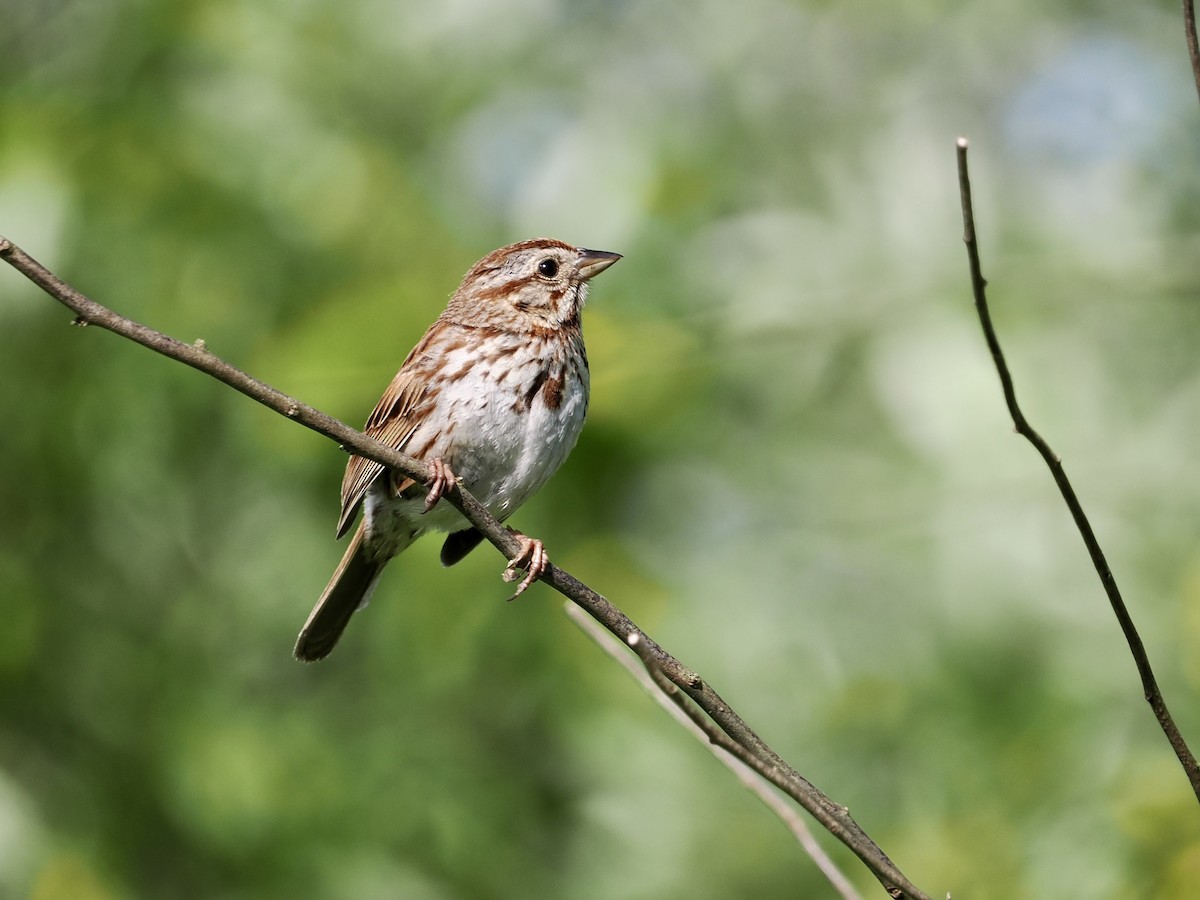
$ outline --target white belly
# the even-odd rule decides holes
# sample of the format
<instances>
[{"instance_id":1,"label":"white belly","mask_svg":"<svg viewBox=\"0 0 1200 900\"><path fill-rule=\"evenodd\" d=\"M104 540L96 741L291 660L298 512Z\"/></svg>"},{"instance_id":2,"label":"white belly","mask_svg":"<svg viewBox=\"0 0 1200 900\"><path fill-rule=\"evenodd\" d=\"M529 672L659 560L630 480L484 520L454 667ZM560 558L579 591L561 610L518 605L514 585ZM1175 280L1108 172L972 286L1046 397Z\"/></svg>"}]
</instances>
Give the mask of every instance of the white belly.
<instances>
[{"instance_id":1,"label":"white belly","mask_svg":"<svg viewBox=\"0 0 1200 900\"><path fill-rule=\"evenodd\" d=\"M532 388L534 372L519 381L513 376L502 386L467 377L444 389L438 405L446 411L443 428L423 457L441 456L470 493L503 522L542 487L566 459L578 440L586 416L589 383L586 366L566 373L560 400L555 407L547 404L544 391L539 391L525 408L526 393ZM469 523L449 503L441 502L427 514L423 512L423 497L408 499L387 496L385 476L370 488L365 497L365 512L374 532L408 529L454 531L469 527ZM431 425L418 428L407 443L407 449L430 444L431 435L423 430Z\"/></svg>"},{"instance_id":2,"label":"white belly","mask_svg":"<svg viewBox=\"0 0 1200 900\"><path fill-rule=\"evenodd\" d=\"M447 462L470 492L498 518L504 520L538 491L563 463L575 445L583 427L587 405L587 377L585 369L580 378L577 374L572 385L569 377L560 404L552 410L540 392L527 409L514 410L514 393L504 392L491 397L462 397L464 420L478 422L478 428L464 427L456 430Z\"/></svg>"}]
</instances>

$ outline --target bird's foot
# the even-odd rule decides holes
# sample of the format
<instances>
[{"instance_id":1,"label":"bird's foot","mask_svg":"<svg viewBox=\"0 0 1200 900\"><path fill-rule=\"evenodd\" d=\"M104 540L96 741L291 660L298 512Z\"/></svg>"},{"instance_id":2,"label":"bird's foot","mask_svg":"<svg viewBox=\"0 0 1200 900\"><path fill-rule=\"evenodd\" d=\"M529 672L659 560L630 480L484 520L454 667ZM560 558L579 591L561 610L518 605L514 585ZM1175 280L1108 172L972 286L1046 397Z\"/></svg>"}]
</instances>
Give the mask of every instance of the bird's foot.
<instances>
[{"instance_id":1,"label":"bird's foot","mask_svg":"<svg viewBox=\"0 0 1200 900\"><path fill-rule=\"evenodd\" d=\"M510 527L510 532L521 541L521 548L517 555L511 559L502 576L504 581L509 584L521 577L518 570L525 570L525 575L514 594L507 599L513 600L520 596L530 585L544 574L549 562L542 541L530 538Z\"/></svg>"},{"instance_id":2,"label":"bird's foot","mask_svg":"<svg viewBox=\"0 0 1200 900\"><path fill-rule=\"evenodd\" d=\"M445 493L455 485L457 478L449 466L438 456L429 461L432 476L428 486L428 492L425 499L423 512L427 513L432 510Z\"/></svg>"}]
</instances>

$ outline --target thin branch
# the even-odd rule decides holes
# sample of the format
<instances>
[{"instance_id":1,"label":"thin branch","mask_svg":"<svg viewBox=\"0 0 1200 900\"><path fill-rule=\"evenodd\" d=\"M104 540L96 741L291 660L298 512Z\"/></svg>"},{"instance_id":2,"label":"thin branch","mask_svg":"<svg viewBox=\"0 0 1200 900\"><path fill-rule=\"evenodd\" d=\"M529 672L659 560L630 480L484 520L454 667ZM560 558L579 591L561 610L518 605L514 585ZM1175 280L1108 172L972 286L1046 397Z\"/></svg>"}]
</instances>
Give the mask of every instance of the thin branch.
<instances>
[{"instance_id":1,"label":"thin branch","mask_svg":"<svg viewBox=\"0 0 1200 900\"><path fill-rule=\"evenodd\" d=\"M1189 56L1198 95L1200 97L1200 44L1198 44L1194 0L1183 0L1183 10L1186 38Z\"/></svg>"},{"instance_id":2,"label":"thin branch","mask_svg":"<svg viewBox=\"0 0 1200 900\"><path fill-rule=\"evenodd\" d=\"M741 760L725 743L731 740L721 731L713 732L711 724L672 683L658 672L658 679L652 677L657 671L652 659L641 659L644 666L639 666L621 644L572 604L568 603L564 608L565 612L580 629L609 656L626 670L657 703L703 745L725 766L789 829L797 841L844 900L861 900L861 896L816 840L810 829L794 808L783 800L755 770Z\"/></svg>"},{"instance_id":3,"label":"thin branch","mask_svg":"<svg viewBox=\"0 0 1200 900\"><path fill-rule=\"evenodd\" d=\"M1200 800L1200 767L1177 727L1159 690L1147 653L1093 529L1058 457L1044 439L1027 421L1018 404L1013 381L992 322L986 298L986 281L982 275L975 226L967 159L968 141L960 137L957 142L957 161L964 229L963 240L967 249L974 301L983 332L1002 386L1005 401L1016 431L1030 442L1045 461L1080 533L1127 643L1142 681L1144 695L1180 762L1196 796Z\"/></svg>"},{"instance_id":4,"label":"thin branch","mask_svg":"<svg viewBox=\"0 0 1200 900\"><path fill-rule=\"evenodd\" d=\"M893 898L930 899L927 895L910 882L842 807L832 801L798 773L758 736L698 674L687 668L644 633L620 609L565 571L550 563L541 580L571 600L619 639L629 644L631 636L665 679L685 693L732 741L749 764L796 800L821 824L858 856ZM0 237L0 257L76 314L75 324L101 327L208 374L271 409L339 443L343 449L372 460L425 484L430 474L425 464L370 438L323 413L263 383L212 355L201 341L190 346L119 315L76 291L7 239ZM509 560L519 553L520 543L470 493L456 486L444 496Z\"/></svg>"}]
</instances>

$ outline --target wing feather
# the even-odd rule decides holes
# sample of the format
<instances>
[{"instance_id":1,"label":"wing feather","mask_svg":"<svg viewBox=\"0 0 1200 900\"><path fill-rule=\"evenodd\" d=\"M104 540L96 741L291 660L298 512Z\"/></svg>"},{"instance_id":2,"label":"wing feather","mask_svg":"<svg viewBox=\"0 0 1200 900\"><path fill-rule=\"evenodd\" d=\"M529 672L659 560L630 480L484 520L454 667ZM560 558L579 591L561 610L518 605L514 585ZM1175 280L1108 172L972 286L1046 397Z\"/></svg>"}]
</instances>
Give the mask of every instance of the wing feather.
<instances>
[{"instance_id":1,"label":"wing feather","mask_svg":"<svg viewBox=\"0 0 1200 900\"><path fill-rule=\"evenodd\" d=\"M436 323L408 356L369 417L363 431L367 435L390 447L403 451L427 413L427 395L430 382L428 370L419 364L428 358L425 353L437 328ZM355 455L350 458L345 471L341 492L342 507L337 529L337 537L341 537L350 529L367 490L376 479L383 475L385 467L376 462Z\"/></svg>"}]
</instances>

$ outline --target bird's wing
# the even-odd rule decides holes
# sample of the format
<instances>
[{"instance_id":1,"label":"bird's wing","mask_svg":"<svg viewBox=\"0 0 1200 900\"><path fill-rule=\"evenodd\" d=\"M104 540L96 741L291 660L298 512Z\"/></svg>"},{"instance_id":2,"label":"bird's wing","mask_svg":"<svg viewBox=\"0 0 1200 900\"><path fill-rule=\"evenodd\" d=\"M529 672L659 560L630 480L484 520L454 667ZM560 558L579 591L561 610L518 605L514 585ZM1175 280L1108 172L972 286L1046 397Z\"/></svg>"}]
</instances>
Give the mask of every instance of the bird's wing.
<instances>
[{"instance_id":1,"label":"bird's wing","mask_svg":"<svg viewBox=\"0 0 1200 900\"><path fill-rule=\"evenodd\" d=\"M415 350L390 384L370 416L363 431L367 435L390 447L403 450L428 412L429 405L424 402L429 382L425 373L408 365L416 354ZM385 467L378 463L359 456L352 456L347 464L341 490L342 509L336 536L341 537L349 530L368 487L384 472ZM396 487L398 493L414 482L407 479Z\"/></svg>"}]
</instances>

